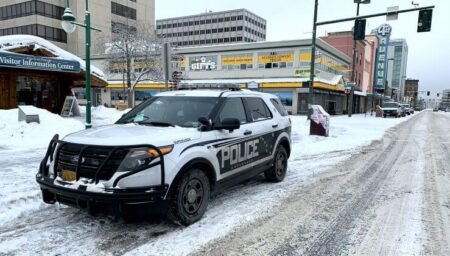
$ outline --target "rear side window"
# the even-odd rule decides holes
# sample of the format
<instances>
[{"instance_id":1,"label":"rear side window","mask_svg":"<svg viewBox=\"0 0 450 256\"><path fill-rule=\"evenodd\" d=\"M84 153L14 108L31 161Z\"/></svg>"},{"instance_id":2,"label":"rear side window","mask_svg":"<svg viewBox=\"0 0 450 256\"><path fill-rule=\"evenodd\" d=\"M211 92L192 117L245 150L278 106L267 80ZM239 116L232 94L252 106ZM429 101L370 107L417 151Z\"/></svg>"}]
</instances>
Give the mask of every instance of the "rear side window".
<instances>
[{"instance_id":1,"label":"rear side window","mask_svg":"<svg viewBox=\"0 0 450 256\"><path fill-rule=\"evenodd\" d=\"M270 111L264 102L261 98L245 98L247 102L249 110L251 120L254 121L258 121L272 118L272 115Z\"/></svg>"},{"instance_id":2,"label":"rear side window","mask_svg":"<svg viewBox=\"0 0 450 256\"><path fill-rule=\"evenodd\" d=\"M220 122L221 122L226 118L236 118L241 122L239 123L243 124L247 122L247 120L244 107L241 98L228 98L225 103L219 115Z\"/></svg>"},{"instance_id":3,"label":"rear side window","mask_svg":"<svg viewBox=\"0 0 450 256\"><path fill-rule=\"evenodd\" d=\"M272 103L280 114L282 116L287 116L288 114L286 110L279 100L277 99L271 99L271 101Z\"/></svg>"}]
</instances>

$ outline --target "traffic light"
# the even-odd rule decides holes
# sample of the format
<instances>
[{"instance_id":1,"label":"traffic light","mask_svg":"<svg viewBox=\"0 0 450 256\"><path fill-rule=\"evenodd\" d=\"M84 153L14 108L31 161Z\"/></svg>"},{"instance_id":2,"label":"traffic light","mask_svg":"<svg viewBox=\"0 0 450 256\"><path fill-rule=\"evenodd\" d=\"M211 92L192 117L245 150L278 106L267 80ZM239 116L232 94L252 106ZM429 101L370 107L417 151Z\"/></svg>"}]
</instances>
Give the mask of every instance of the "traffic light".
<instances>
[{"instance_id":1,"label":"traffic light","mask_svg":"<svg viewBox=\"0 0 450 256\"><path fill-rule=\"evenodd\" d=\"M417 97L418 95L418 93L416 92L414 92L414 96Z\"/></svg>"},{"instance_id":2,"label":"traffic light","mask_svg":"<svg viewBox=\"0 0 450 256\"><path fill-rule=\"evenodd\" d=\"M384 92L384 88L376 88L376 92L380 94L383 94Z\"/></svg>"},{"instance_id":3,"label":"traffic light","mask_svg":"<svg viewBox=\"0 0 450 256\"><path fill-rule=\"evenodd\" d=\"M417 32L428 32L431 30L432 14L433 9L428 9L424 10L420 10L419 13L418 24L417 28Z\"/></svg>"},{"instance_id":4,"label":"traffic light","mask_svg":"<svg viewBox=\"0 0 450 256\"><path fill-rule=\"evenodd\" d=\"M427 96L430 96L430 91L427 91Z\"/></svg>"},{"instance_id":5,"label":"traffic light","mask_svg":"<svg viewBox=\"0 0 450 256\"><path fill-rule=\"evenodd\" d=\"M355 21L353 35L353 39L356 40L363 40L365 39L365 35L366 21L365 19L356 19Z\"/></svg>"},{"instance_id":6,"label":"traffic light","mask_svg":"<svg viewBox=\"0 0 450 256\"><path fill-rule=\"evenodd\" d=\"M437 93L437 97L439 97L439 93Z\"/></svg>"}]
</instances>

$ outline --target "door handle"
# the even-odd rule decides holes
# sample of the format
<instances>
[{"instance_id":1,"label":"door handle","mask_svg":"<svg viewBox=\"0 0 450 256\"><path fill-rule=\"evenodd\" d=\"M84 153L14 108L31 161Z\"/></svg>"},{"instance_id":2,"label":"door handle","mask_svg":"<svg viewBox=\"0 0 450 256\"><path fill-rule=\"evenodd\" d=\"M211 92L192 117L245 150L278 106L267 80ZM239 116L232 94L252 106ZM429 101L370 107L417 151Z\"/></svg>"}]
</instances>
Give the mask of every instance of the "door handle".
<instances>
[{"instance_id":1,"label":"door handle","mask_svg":"<svg viewBox=\"0 0 450 256\"><path fill-rule=\"evenodd\" d=\"M248 135L252 134L252 131L248 130L244 132L244 135Z\"/></svg>"},{"instance_id":2,"label":"door handle","mask_svg":"<svg viewBox=\"0 0 450 256\"><path fill-rule=\"evenodd\" d=\"M277 128L278 126L278 124L274 124L273 126L272 124L272 128Z\"/></svg>"}]
</instances>

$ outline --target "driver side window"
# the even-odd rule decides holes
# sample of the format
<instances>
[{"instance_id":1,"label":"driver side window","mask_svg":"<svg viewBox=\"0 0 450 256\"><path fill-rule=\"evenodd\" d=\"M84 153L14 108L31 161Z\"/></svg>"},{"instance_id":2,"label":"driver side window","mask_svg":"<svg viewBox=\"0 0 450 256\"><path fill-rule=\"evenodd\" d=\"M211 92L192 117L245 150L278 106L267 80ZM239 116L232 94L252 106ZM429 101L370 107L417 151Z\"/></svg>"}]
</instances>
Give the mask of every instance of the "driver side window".
<instances>
[{"instance_id":1,"label":"driver side window","mask_svg":"<svg viewBox=\"0 0 450 256\"><path fill-rule=\"evenodd\" d=\"M219 120L221 123L224 119L229 118L237 118L240 122L242 124L247 123L247 120L243 103L241 98L228 98L225 103L219 115Z\"/></svg>"}]
</instances>

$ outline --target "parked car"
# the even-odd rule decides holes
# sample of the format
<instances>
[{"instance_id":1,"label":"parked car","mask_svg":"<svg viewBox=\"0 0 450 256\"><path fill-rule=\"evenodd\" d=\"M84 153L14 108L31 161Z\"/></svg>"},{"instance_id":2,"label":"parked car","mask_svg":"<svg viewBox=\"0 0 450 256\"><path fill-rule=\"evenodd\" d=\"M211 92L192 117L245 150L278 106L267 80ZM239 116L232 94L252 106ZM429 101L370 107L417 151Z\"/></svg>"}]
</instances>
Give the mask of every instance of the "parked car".
<instances>
[{"instance_id":1,"label":"parked car","mask_svg":"<svg viewBox=\"0 0 450 256\"><path fill-rule=\"evenodd\" d=\"M445 110L445 112L450 112L450 107L447 107Z\"/></svg>"},{"instance_id":2,"label":"parked car","mask_svg":"<svg viewBox=\"0 0 450 256\"><path fill-rule=\"evenodd\" d=\"M405 114L404 113L402 108L398 102L385 102L384 104L383 102L381 109L383 112L383 117L385 118L388 116L400 117Z\"/></svg>"},{"instance_id":3,"label":"parked car","mask_svg":"<svg viewBox=\"0 0 450 256\"><path fill-rule=\"evenodd\" d=\"M116 215L126 215L129 209L147 206L146 211L163 209L169 219L178 224L189 225L199 220L206 211L210 195L237 183L263 173L268 182L281 182L286 176L288 160L291 149L291 121L281 102L275 95L233 88L235 90L190 90L163 92L152 97L134 108L112 125L98 127L70 134L60 140L57 135L53 139L41 164L36 179L41 189L44 202L50 204L57 202L75 207L87 209L91 213L104 212Z\"/></svg>"},{"instance_id":4,"label":"parked car","mask_svg":"<svg viewBox=\"0 0 450 256\"><path fill-rule=\"evenodd\" d=\"M439 108L435 107L434 109L433 107L433 112L438 112L439 110Z\"/></svg>"},{"instance_id":5,"label":"parked car","mask_svg":"<svg viewBox=\"0 0 450 256\"><path fill-rule=\"evenodd\" d=\"M402 107L403 105L406 114L409 115L414 113L414 109L409 106L411 105L407 104L401 104Z\"/></svg>"}]
</instances>

